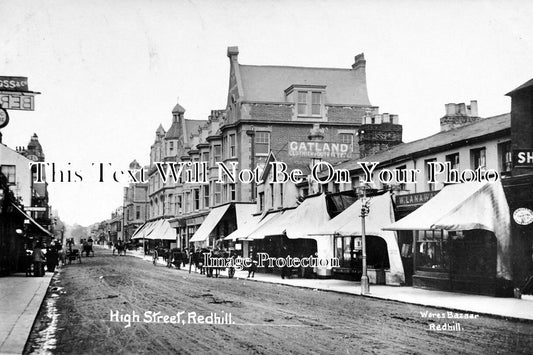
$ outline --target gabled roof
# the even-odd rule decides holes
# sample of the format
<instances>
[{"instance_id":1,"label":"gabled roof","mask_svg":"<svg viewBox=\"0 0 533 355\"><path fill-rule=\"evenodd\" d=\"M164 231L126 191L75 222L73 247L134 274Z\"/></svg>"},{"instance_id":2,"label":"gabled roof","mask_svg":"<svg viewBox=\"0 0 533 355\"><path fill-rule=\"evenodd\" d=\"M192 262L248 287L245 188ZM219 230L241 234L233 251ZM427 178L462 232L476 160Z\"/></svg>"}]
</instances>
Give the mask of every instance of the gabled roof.
<instances>
[{"instance_id":1,"label":"gabled roof","mask_svg":"<svg viewBox=\"0 0 533 355\"><path fill-rule=\"evenodd\" d=\"M187 135L196 134L197 134L200 127L207 123L207 120L190 120L186 119L185 122L185 126L187 134Z\"/></svg>"},{"instance_id":2,"label":"gabled roof","mask_svg":"<svg viewBox=\"0 0 533 355\"><path fill-rule=\"evenodd\" d=\"M399 144L388 150L382 151L367 157L355 160L348 161L335 166L336 169L344 168L345 169L361 169L356 161L367 162L379 162L381 166L394 160L400 162L403 158L407 158L414 154L430 149L438 150L440 148L445 148L459 142L467 140L475 140L476 138L500 132L510 128L511 124L511 114L504 114L497 116L487 118L468 125L447 131L441 132L425 138L411 142Z\"/></svg>"},{"instance_id":3,"label":"gabled roof","mask_svg":"<svg viewBox=\"0 0 533 355\"><path fill-rule=\"evenodd\" d=\"M303 67L239 65L239 67L243 88L243 100L261 102L285 102L285 90L292 85L313 85L326 86L326 103L335 104L360 105L370 105L366 83L366 76L364 68L354 69L321 68Z\"/></svg>"},{"instance_id":4,"label":"gabled roof","mask_svg":"<svg viewBox=\"0 0 533 355\"><path fill-rule=\"evenodd\" d=\"M505 95L511 96L511 95L516 93L520 91L522 91L526 89L530 89L533 88L533 79L532 79L528 81L527 82L520 86Z\"/></svg>"}]
</instances>

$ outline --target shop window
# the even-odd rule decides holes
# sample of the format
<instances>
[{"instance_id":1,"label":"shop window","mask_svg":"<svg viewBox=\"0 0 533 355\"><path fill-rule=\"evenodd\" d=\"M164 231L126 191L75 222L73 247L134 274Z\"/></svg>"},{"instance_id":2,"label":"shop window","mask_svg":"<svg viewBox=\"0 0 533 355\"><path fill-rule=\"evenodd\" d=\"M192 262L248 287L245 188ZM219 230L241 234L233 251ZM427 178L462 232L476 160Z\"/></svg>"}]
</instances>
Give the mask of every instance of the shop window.
<instances>
[{"instance_id":1,"label":"shop window","mask_svg":"<svg viewBox=\"0 0 533 355\"><path fill-rule=\"evenodd\" d=\"M485 169L486 167L486 149L484 148L480 148L476 149L472 149L471 152L471 165L474 170L478 168Z\"/></svg>"},{"instance_id":2,"label":"shop window","mask_svg":"<svg viewBox=\"0 0 533 355\"><path fill-rule=\"evenodd\" d=\"M335 256L339 261L339 266L342 268L347 268L355 270L360 262L357 257L357 252L361 251L361 238L348 236L349 237L335 237Z\"/></svg>"},{"instance_id":3,"label":"shop window","mask_svg":"<svg viewBox=\"0 0 533 355\"><path fill-rule=\"evenodd\" d=\"M498 151L499 159L500 165L499 163L500 172L504 173L508 173L511 171L512 167L512 158L511 141L510 141L498 144Z\"/></svg>"},{"instance_id":4,"label":"shop window","mask_svg":"<svg viewBox=\"0 0 533 355\"><path fill-rule=\"evenodd\" d=\"M416 269L419 270L435 271L440 270L449 270L449 252L448 239L445 231L441 230L429 230L425 231L417 231L416 253L415 257L416 261Z\"/></svg>"}]
</instances>

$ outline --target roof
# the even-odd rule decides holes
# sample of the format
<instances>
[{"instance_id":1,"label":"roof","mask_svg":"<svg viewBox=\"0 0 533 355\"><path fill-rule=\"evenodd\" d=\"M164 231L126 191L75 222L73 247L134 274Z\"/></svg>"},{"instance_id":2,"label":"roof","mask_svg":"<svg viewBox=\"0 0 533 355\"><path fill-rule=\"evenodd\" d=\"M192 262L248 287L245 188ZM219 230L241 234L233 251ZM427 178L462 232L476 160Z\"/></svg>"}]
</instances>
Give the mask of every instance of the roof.
<instances>
[{"instance_id":1,"label":"roof","mask_svg":"<svg viewBox=\"0 0 533 355\"><path fill-rule=\"evenodd\" d=\"M413 154L429 149L436 149L440 147L445 147L469 139L473 139L505 130L510 128L511 124L511 117L509 113L497 116L487 118L468 125L447 131L441 132L422 139L407 143L403 143L381 152L356 160L351 160L335 166L336 169L344 168L347 169L353 169L360 168L356 161L379 162L382 164L396 159L399 160L404 157L406 158Z\"/></svg>"},{"instance_id":2,"label":"roof","mask_svg":"<svg viewBox=\"0 0 533 355\"><path fill-rule=\"evenodd\" d=\"M505 95L507 95L516 94L517 92L522 91L529 88L529 89L533 88L533 79L530 79L530 80Z\"/></svg>"},{"instance_id":3,"label":"roof","mask_svg":"<svg viewBox=\"0 0 533 355\"><path fill-rule=\"evenodd\" d=\"M189 136L192 133L198 133L199 128L208 122L206 121L208 120L187 120L186 118L185 123L186 131Z\"/></svg>"},{"instance_id":4,"label":"roof","mask_svg":"<svg viewBox=\"0 0 533 355\"><path fill-rule=\"evenodd\" d=\"M156 133L163 133L164 135L165 131L163 127L162 124L160 124L156 131Z\"/></svg>"},{"instance_id":5,"label":"roof","mask_svg":"<svg viewBox=\"0 0 533 355\"><path fill-rule=\"evenodd\" d=\"M178 102L173 109L172 111L173 115L175 113L185 113L185 110Z\"/></svg>"},{"instance_id":6,"label":"roof","mask_svg":"<svg viewBox=\"0 0 533 355\"><path fill-rule=\"evenodd\" d=\"M337 104L364 105L370 105L367 91L366 80L366 75L364 69L354 69L318 68L302 67L239 65L243 89L243 100L247 101L272 102L286 102L284 90L293 85L317 85L326 86L327 99L326 103Z\"/></svg>"}]
</instances>

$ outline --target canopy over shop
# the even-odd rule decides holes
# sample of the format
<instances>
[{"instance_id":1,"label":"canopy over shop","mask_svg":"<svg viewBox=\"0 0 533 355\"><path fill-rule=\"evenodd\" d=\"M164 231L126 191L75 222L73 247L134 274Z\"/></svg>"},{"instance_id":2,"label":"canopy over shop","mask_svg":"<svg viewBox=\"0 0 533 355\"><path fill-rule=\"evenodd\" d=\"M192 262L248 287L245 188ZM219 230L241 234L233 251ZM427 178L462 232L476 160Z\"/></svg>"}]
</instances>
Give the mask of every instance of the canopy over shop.
<instances>
[{"instance_id":1,"label":"canopy over shop","mask_svg":"<svg viewBox=\"0 0 533 355\"><path fill-rule=\"evenodd\" d=\"M490 294L495 294L497 290L497 279L509 280L511 276L510 229L510 215L508 205L501 182L466 183L445 186L440 192L414 212L385 228L386 230L405 231L413 231L413 249L415 274L413 278L414 286Z\"/></svg>"}]
</instances>

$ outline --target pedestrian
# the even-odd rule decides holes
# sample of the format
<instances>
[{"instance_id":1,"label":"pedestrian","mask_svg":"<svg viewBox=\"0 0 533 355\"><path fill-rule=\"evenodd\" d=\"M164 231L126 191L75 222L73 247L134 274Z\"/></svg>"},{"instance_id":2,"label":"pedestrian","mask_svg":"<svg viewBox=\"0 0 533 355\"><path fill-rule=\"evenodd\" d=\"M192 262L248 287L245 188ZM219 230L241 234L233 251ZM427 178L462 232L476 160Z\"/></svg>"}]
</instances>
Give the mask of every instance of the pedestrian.
<instances>
[{"instance_id":1,"label":"pedestrian","mask_svg":"<svg viewBox=\"0 0 533 355\"><path fill-rule=\"evenodd\" d=\"M47 248L46 259L47 270L50 272L54 272L56 267L58 266L59 256L57 249L55 246L50 246L52 247Z\"/></svg>"},{"instance_id":2,"label":"pedestrian","mask_svg":"<svg viewBox=\"0 0 533 355\"><path fill-rule=\"evenodd\" d=\"M44 276L44 264L46 259L42 249L42 243L38 242L33 250L32 256L34 265L34 276Z\"/></svg>"},{"instance_id":3,"label":"pedestrian","mask_svg":"<svg viewBox=\"0 0 533 355\"><path fill-rule=\"evenodd\" d=\"M250 267L248 269L248 274L247 278L251 278L250 277L254 278L255 274L255 273L257 270L258 261L257 260L257 256L255 252L252 254L252 258Z\"/></svg>"}]
</instances>

